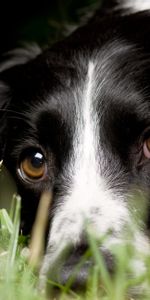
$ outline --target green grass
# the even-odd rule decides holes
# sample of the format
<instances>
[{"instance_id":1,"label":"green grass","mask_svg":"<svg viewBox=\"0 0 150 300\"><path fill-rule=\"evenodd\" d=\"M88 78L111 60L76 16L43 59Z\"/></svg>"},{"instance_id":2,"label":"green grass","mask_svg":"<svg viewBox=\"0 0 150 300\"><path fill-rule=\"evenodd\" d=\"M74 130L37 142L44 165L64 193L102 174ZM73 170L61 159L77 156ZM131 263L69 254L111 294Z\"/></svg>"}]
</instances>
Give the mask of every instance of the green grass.
<instances>
[{"instance_id":1,"label":"green grass","mask_svg":"<svg viewBox=\"0 0 150 300\"><path fill-rule=\"evenodd\" d=\"M94 300L98 299L105 300L122 300L133 299L150 300L150 257L141 255L131 245L125 244L121 246L114 247L113 251L117 262L117 267L116 272L112 278L107 270L103 258L100 254L98 248L98 244L89 230L88 235L89 249L77 267L78 270L86 258L92 255L95 264L90 273L87 285L87 291L83 294L77 294L71 291L70 287L73 279L71 278L65 286L60 286L60 292L59 299L63 300L66 299ZM28 250L25 247L26 237L19 236L20 210L20 197L16 196L13 200L13 204L9 215L5 209L0 209L0 300L44 300L47 298L38 291L38 274L28 265L25 253ZM132 276L131 265L132 258L140 258L146 266L145 271L141 274ZM138 296L129 296L129 291L133 291L137 290L140 292ZM57 299L52 296L47 299ZM57 284L51 282L51 284Z\"/></svg>"}]
</instances>

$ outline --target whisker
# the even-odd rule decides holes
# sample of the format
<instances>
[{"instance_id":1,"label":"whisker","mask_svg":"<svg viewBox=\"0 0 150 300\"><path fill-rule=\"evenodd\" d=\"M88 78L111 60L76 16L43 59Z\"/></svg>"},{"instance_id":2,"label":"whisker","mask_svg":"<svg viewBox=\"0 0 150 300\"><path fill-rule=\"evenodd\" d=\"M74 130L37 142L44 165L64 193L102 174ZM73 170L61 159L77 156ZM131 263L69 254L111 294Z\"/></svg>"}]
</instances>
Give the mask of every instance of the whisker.
<instances>
[{"instance_id":1,"label":"whisker","mask_svg":"<svg viewBox=\"0 0 150 300\"><path fill-rule=\"evenodd\" d=\"M27 122L27 120L21 117L15 116L8 116L8 119L20 120L26 122Z\"/></svg>"},{"instance_id":2,"label":"whisker","mask_svg":"<svg viewBox=\"0 0 150 300\"><path fill-rule=\"evenodd\" d=\"M0 112L6 112L11 113L22 116L25 116L25 113L15 111L10 109L4 108L0 108Z\"/></svg>"}]
</instances>

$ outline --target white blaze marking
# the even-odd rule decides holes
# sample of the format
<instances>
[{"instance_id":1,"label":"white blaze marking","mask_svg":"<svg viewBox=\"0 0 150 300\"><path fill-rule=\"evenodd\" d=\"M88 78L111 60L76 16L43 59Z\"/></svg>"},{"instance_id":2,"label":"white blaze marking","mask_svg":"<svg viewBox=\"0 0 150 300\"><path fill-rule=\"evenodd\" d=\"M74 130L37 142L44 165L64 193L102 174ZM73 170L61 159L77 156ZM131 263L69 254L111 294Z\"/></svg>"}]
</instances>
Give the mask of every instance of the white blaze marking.
<instances>
[{"instance_id":1,"label":"white blaze marking","mask_svg":"<svg viewBox=\"0 0 150 300\"><path fill-rule=\"evenodd\" d=\"M96 108L94 111L95 80L97 77L95 65L91 60L88 66L88 70L84 88L83 88L80 96L83 99L78 99L77 110L77 120L76 131L74 139L74 152L66 170L66 173L70 174L72 184L70 188L69 195L64 196L62 200L62 204L56 209L54 221L53 221L49 245L57 245L61 239L75 243L79 242L80 236L84 230L84 221L88 219L97 230L99 234L104 234L111 228L118 232L121 230L121 223L128 219L128 215L126 205L123 200L123 196L117 196L109 189L105 180L102 176L99 164L99 156L102 161L105 155L98 153L99 129L98 118Z\"/></svg>"}]
</instances>

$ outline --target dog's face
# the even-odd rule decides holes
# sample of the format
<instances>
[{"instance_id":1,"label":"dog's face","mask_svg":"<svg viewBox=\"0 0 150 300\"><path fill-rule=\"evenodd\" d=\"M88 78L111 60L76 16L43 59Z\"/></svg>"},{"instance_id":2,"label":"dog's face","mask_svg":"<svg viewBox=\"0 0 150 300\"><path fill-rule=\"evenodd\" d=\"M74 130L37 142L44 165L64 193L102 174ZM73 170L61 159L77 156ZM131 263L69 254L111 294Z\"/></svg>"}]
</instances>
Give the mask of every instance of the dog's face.
<instances>
[{"instance_id":1,"label":"dog's face","mask_svg":"<svg viewBox=\"0 0 150 300\"><path fill-rule=\"evenodd\" d=\"M148 247L148 238L145 233L149 227L150 161L150 79L149 54L150 48L147 42L150 30L150 17L146 14L128 16L111 16L101 21L89 25L76 32L73 36L25 64L16 66L1 73L2 90L1 95L2 120L1 141L5 146L2 152L4 163L15 179L22 198L22 227L27 233L33 222L40 195L46 190L53 190L53 201L50 216L49 234L47 249L42 271L45 276L56 262L61 250L68 244L72 244L73 256L84 252L87 247L86 234L86 222L88 221L96 235L100 237L109 233L107 241L103 246L103 250L109 270L111 269L109 247L115 243L121 243L123 234L126 227L131 227L136 214L141 207L136 206L135 195L140 194L146 216L141 221L132 242L140 248ZM68 278L71 267L74 263L74 257L70 257L65 267L63 282ZM142 32L137 32L145 21L148 27ZM82 269L79 275L79 282L83 279L85 273ZM97 29L105 27L107 31L99 33Z\"/></svg>"}]
</instances>

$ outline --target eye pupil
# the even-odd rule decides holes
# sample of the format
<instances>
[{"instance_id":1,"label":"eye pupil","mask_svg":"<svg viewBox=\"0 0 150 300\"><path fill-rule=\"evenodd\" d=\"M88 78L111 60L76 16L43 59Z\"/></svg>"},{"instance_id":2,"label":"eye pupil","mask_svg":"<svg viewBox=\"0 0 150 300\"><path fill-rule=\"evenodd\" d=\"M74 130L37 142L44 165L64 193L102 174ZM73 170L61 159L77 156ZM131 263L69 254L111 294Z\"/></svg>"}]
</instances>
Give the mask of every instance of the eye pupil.
<instances>
[{"instance_id":1,"label":"eye pupil","mask_svg":"<svg viewBox=\"0 0 150 300\"><path fill-rule=\"evenodd\" d=\"M37 167L37 169L41 167L43 165L44 161L43 155L41 153L37 152L33 157L32 156L30 161L32 166L36 169Z\"/></svg>"}]
</instances>

